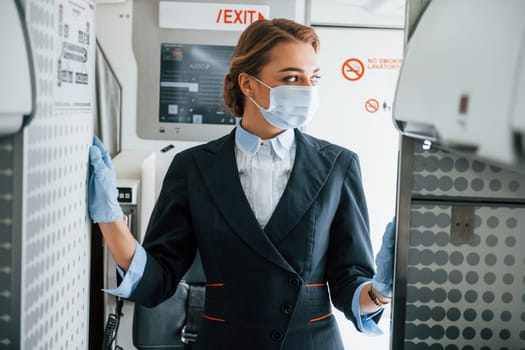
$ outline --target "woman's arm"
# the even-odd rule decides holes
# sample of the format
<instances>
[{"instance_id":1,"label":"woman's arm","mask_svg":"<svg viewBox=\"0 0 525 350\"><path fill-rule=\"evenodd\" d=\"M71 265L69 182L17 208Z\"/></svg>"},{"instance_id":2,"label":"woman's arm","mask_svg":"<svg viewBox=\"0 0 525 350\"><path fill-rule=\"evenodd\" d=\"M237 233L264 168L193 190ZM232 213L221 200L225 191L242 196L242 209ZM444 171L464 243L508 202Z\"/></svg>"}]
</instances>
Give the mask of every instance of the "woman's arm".
<instances>
[{"instance_id":1,"label":"woman's arm","mask_svg":"<svg viewBox=\"0 0 525 350\"><path fill-rule=\"evenodd\" d=\"M116 176L112 164L110 156L101 141L95 136L93 139L93 143L89 151L90 173L88 187L88 203L89 215L94 223L98 223L107 244L117 264L125 271L128 269L134 254L136 245L135 240L123 218L124 216L119 203L117 199L118 193L116 186Z\"/></svg>"},{"instance_id":2,"label":"woman's arm","mask_svg":"<svg viewBox=\"0 0 525 350\"><path fill-rule=\"evenodd\" d=\"M124 219L121 218L113 222L107 223L99 222L98 224L101 230L106 243L115 261L123 271L127 271L135 252L136 242L127 225Z\"/></svg>"}]
</instances>

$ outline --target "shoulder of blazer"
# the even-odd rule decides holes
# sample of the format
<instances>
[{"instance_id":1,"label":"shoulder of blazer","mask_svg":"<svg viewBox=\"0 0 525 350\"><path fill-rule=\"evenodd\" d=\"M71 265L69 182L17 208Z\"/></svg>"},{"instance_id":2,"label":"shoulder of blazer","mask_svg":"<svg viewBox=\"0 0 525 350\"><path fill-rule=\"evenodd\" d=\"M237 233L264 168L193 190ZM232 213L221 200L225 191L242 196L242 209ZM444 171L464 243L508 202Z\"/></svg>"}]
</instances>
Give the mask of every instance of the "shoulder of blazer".
<instances>
[{"instance_id":1,"label":"shoulder of blazer","mask_svg":"<svg viewBox=\"0 0 525 350\"><path fill-rule=\"evenodd\" d=\"M233 131L232 133L228 134L217 139L212 140L204 144L199 145L191 147L180 152L175 155L175 157L184 160L190 158L195 155L200 154L204 154L209 153L213 154L216 153L226 144L234 141L235 135Z\"/></svg>"},{"instance_id":2,"label":"shoulder of blazer","mask_svg":"<svg viewBox=\"0 0 525 350\"><path fill-rule=\"evenodd\" d=\"M203 145L199 146L196 147L196 151L202 151L214 153L217 153L224 145L235 141L235 127L230 133L219 138L211 141Z\"/></svg>"},{"instance_id":3,"label":"shoulder of blazer","mask_svg":"<svg viewBox=\"0 0 525 350\"><path fill-rule=\"evenodd\" d=\"M346 148L332 143L326 140L320 139L307 134L301 132L297 130L296 134L298 142L302 139L306 145L313 147L323 154L328 157L337 157L343 155L349 159L359 159L356 153Z\"/></svg>"}]
</instances>

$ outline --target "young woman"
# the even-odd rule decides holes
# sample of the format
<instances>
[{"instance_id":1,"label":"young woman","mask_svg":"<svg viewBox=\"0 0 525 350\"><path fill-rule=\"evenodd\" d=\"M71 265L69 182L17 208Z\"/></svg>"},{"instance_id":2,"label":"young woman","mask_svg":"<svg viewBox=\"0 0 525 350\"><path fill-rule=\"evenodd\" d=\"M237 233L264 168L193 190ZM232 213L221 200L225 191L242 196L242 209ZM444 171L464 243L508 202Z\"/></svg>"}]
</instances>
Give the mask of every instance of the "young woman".
<instances>
[{"instance_id":1,"label":"young woman","mask_svg":"<svg viewBox=\"0 0 525 350\"><path fill-rule=\"evenodd\" d=\"M199 250L207 282L204 314L195 349L324 349L344 349L331 308L331 301L360 330L375 333L383 304L390 302L392 283L393 225L388 225L377 260L378 273L374 275L373 254L369 236L368 216L357 154L298 131L312 116L318 104L319 69L317 59L320 40L312 28L284 19L258 20L243 32L233 55L229 74L225 78L224 97L227 107L242 120L230 135L176 154L167 173L142 246L135 241L125 224L116 197L114 177L109 157L102 144L96 139L90 151L91 170L89 207L92 220L99 223L105 239L117 263L125 273L121 285L111 292L148 306L157 305L171 296Z\"/></svg>"}]
</instances>

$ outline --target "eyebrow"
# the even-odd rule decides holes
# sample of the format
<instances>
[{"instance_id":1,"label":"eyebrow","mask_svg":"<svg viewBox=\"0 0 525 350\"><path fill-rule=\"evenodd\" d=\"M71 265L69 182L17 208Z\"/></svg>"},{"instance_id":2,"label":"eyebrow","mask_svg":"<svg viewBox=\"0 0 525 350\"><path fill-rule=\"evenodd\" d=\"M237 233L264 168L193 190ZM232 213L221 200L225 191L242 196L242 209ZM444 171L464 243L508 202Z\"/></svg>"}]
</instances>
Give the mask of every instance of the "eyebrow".
<instances>
[{"instance_id":1,"label":"eyebrow","mask_svg":"<svg viewBox=\"0 0 525 350\"><path fill-rule=\"evenodd\" d=\"M302 73L306 73L305 72L303 69L295 67L287 67L280 70L278 71L281 72L285 72L294 71ZM316 68L313 72L313 73L317 73L320 69L321 68Z\"/></svg>"}]
</instances>

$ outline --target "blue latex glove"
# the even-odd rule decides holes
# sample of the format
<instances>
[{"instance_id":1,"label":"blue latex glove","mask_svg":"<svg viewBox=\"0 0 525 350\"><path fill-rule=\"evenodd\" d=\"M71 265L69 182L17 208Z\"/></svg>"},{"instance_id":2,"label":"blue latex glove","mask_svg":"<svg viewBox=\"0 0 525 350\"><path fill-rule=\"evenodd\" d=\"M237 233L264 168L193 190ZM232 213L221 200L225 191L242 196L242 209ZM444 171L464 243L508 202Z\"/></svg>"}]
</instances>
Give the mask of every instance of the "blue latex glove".
<instances>
[{"instance_id":1,"label":"blue latex glove","mask_svg":"<svg viewBox=\"0 0 525 350\"><path fill-rule=\"evenodd\" d=\"M374 289L382 296L386 298L392 298L393 282L393 269L394 255L395 233L395 218L393 221L387 224L382 240L382 245L376 257L376 274L372 281Z\"/></svg>"},{"instance_id":2,"label":"blue latex glove","mask_svg":"<svg viewBox=\"0 0 525 350\"><path fill-rule=\"evenodd\" d=\"M110 157L102 142L95 135L89 151L90 171L88 186L88 208L90 217L94 223L102 222L104 223L113 222L124 216L118 201L118 191L116 187L116 176L111 161Z\"/></svg>"}]
</instances>

